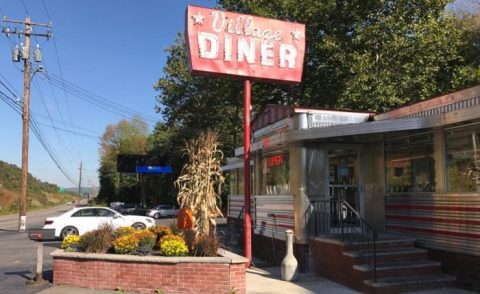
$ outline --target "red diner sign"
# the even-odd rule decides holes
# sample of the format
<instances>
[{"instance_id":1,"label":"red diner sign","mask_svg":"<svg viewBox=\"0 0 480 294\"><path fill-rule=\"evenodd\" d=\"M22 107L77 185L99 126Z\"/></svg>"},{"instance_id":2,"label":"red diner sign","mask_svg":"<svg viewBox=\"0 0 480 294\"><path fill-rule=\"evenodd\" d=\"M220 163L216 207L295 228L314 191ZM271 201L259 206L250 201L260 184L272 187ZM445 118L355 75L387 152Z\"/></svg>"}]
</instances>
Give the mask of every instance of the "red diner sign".
<instances>
[{"instance_id":1,"label":"red diner sign","mask_svg":"<svg viewBox=\"0 0 480 294\"><path fill-rule=\"evenodd\" d=\"M187 45L188 49L190 70L192 74L205 74L223 76L234 76L242 78L251 78L261 80L277 81L285 83L297 83L301 81L305 48L305 24L288 22L217 10L194 6L188 6L186 20Z\"/></svg>"}]
</instances>

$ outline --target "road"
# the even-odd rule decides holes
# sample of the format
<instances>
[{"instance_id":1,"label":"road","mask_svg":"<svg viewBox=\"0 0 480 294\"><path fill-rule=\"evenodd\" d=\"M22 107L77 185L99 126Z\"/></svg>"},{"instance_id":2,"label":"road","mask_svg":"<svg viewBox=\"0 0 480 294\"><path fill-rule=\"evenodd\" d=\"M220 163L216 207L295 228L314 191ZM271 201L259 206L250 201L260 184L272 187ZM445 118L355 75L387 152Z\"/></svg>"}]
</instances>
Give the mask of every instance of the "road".
<instances>
[{"instance_id":1,"label":"road","mask_svg":"<svg viewBox=\"0 0 480 294\"><path fill-rule=\"evenodd\" d=\"M34 278L36 265L36 257L37 243L28 239L28 233L18 233L18 215L0 216L0 293L13 293L26 294L35 293L44 289L53 286L49 283L38 286L27 286L26 282ZM56 207L43 210L27 212L27 229L38 228L42 228L45 218L58 215L72 208L72 205L63 205ZM58 240L57 242L44 242L44 253L43 278L51 281L52 277L52 260L50 253L61 245ZM155 221L159 225L169 225L175 219L160 219Z\"/></svg>"}]
</instances>

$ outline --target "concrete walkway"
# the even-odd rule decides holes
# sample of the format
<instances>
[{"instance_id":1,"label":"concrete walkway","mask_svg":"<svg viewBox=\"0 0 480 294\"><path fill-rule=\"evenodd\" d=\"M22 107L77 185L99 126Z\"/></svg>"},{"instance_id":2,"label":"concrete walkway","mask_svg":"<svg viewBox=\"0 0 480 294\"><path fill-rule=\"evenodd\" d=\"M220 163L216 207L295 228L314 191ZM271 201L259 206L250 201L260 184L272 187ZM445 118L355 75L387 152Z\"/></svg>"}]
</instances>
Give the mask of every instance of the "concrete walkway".
<instances>
[{"instance_id":1,"label":"concrete walkway","mask_svg":"<svg viewBox=\"0 0 480 294\"><path fill-rule=\"evenodd\" d=\"M246 282L248 294L273 294L277 293L300 294L318 294L322 293L335 294L347 294L360 293L342 285L318 276L316 276L311 273L299 274L297 281L289 282L281 280L281 272L280 267L276 267L258 268L252 267L247 270Z\"/></svg>"},{"instance_id":2,"label":"concrete walkway","mask_svg":"<svg viewBox=\"0 0 480 294\"><path fill-rule=\"evenodd\" d=\"M361 293L337 283L315 275L310 273L301 273L296 281L290 282L281 280L280 267L268 267L262 268L252 267L247 270L246 280L247 288L247 294L339 294L348 294ZM78 288L59 286L51 286L38 292L38 294L86 294L109 293L137 293L135 292L126 292ZM441 289L413 292L408 292L412 294L474 294L475 292L454 288L443 288Z\"/></svg>"}]
</instances>

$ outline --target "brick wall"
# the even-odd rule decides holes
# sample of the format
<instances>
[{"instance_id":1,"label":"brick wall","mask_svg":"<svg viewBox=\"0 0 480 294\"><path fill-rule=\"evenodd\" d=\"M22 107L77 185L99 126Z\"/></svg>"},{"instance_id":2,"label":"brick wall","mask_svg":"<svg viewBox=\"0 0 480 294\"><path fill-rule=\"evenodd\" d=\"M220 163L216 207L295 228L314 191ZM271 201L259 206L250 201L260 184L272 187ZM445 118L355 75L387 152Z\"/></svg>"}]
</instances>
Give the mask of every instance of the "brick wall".
<instances>
[{"instance_id":1,"label":"brick wall","mask_svg":"<svg viewBox=\"0 0 480 294\"><path fill-rule=\"evenodd\" d=\"M366 290L363 281L368 277L361 274L361 273L353 269L353 259L347 257L342 254L345 250L344 245L340 242L335 242L332 240L323 240L319 238L311 237L309 241L311 246L312 256L314 260L314 271L319 275L361 291Z\"/></svg>"},{"instance_id":2,"label":"brick wall","mask_svg":"<svg viewBox=\"0 0 480 294\"><path fill-rule=\"evenodd\" d=\"M134 291L151 293L156 290L166 293L230 293L231 289L237 289L238 293L245 293L245 263L191 263L187 262L171 263L142 262L109 260L72 258L53 255L53 280L54 284L97 289L115 289L127 291Z\"/></svg>"}]
</instances>

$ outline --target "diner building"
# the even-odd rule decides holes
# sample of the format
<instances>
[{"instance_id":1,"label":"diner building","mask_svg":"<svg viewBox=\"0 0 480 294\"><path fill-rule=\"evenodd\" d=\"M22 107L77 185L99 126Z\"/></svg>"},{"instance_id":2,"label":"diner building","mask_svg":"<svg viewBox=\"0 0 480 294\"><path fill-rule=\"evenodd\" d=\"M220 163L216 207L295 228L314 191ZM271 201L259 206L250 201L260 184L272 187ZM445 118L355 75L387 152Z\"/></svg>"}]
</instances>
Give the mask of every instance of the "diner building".
<instances>
[{"instance_id":1,"label":"diner building","mask_svg":"<svg viewBox=\"0 0 480 294\"><path fill-rule=\"evenodd\" d=\"M362 231L359 236L376 236L377 250L392 236L412 240L413 248L404 251L416 252L438 268L437 278L444 272L447 281L456 276L456 282L480 288L480 225L480 85L447 94L380 114L361 112L323 110L277 105L269 105L254 117L251 123L252 132L251 155L251 182L252 248L254 255L279 264L285 255L285 229L294 230L294 252L302 271L313 270L358 289L374 284L364 272L358 274L363 280L356 284L341 275L357 275L349 267L361 272L361 262L345 260L346 256L357 254L349 251L350 246L340 234ZM230 184L228 223L237 229L237 237L243 237L243 148L236 148L234 157L223 167ZM381 266L381 257L376 256L375 275L389 277ZM335 245L343 246L339 257L335 257ZM419 257L405 256L406 260L413 260L419 264ZM407 264L401 257L396 257L397 264ZM424 276L434 275L425 269Z\"/></svg>"}]
</instances>

